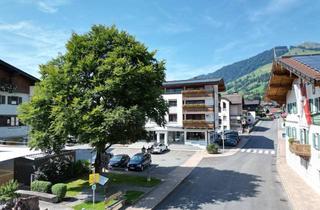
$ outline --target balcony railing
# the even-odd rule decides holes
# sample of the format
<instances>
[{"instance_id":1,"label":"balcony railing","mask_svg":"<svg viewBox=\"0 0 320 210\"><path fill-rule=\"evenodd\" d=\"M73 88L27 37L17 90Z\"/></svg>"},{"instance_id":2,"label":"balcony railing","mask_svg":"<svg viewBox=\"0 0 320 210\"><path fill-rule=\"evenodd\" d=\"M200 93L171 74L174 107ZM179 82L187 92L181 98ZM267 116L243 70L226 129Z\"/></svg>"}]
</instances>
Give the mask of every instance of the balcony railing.
<instances>
[{"instance_id":1,"label":"balcony railing","mask_svg":"<svg viewBox=\"0 0 320 210\"><path fill-rule=\"evenodd\" d=\"M211 123L205 120L184 120L183 123L183 127L186 128L209 128L213 129L214 127L213 123Z\"/></svg>"},{"instance_id":2,"label":"balcony railing","mask_svg":"<svg viewBox=\"0 0 320 210\"><path fill-rule=\"evenodd\" d=\"M205 89L202 89L198 90L186 90L182 91L183 98L184 97L213 97L213 92Z\"/></svg>"},{"instance_id":3,"label":"balcony railing","mask_svg":"<svg viewBox=\"0 0 320 210\"><path fill-rule=\"evenodd\" d=\"M186 104L184 105L183 106L183 111L188 112L213 112L214 110L213 105L211 106L203 104Z\"/></svg>"},{"instance_id":4,"label":"balcony railing","mask_svg":"<svg viewBox=\"0 0 320 210\"><path fill-rule=\"evenodd\" d=\"M290 142L289 148L291 152L306 159L309 159L311 156L311 145L307 144L301 144L297 141L292 141L294 142Z\"/></svg>"}]
</instances>

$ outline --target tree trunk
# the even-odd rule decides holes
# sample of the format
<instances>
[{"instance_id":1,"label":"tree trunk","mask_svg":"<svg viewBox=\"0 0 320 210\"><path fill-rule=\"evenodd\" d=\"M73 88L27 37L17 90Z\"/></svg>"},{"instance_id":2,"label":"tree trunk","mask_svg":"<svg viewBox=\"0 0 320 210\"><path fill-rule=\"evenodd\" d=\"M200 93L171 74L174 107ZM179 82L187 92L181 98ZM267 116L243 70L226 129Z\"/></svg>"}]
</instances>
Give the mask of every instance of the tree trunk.
<instances>
[{"instance_id":1,"label":"tree trunk","mask_svg":"<svg viewBox=\"0 0 320 210\"><path fill-rule=\"evenodd\" d=\"M100 173L102 172L102 168L101 165L102 165L101 161L102 157L101 159L103 152L104 154L105 148L105 144L101 145L97 145L95 146L96 148L96 158L94 164L95 169L95 173Z\"/></svg>"}]
</instances>

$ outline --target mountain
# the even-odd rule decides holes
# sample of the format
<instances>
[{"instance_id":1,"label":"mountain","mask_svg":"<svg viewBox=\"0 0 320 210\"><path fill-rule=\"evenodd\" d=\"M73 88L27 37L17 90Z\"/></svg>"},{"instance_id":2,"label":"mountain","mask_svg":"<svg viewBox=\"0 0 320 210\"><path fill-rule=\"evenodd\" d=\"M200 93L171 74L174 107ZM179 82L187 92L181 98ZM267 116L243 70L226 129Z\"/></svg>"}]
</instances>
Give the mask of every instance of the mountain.
<instances>
[{"instance_id":1,"label":"mountain","mask_svg":"<svg viewBox=\"0 0 320 210\"><path fill-rule=\"evenodd\" d=\"M299 45L287 47L285 46L279 46L269 50L267 50L254 56L249 58L223 67L214 72L204 75L200 75L194 78L197 79L202 79L211 78L222 77L226 83L227 93L239 92L239 93L243 94L246 99L250 99L263 98L264 93L270 76L271 66L275 53L277 57L287 55L320 54L320 43L310 42L305 42Z\"/></svg>"},{"instance_id":2,"label":"mountain","mask_svg":"<svg viewBox=\"0 0 320 210\"><path fill-rule=\"evenodd\" d=\"M223 67L214 72L204 75L196 76L195 79L217 78L218 77L224 78L224 81L227 82L234 80L249 73L266 64L271 63L274 57L274 49L270 49L256 55L252 57ZM277 47L275 48L277 57L278 56L280 56L288 52L288 48L285 46L280 46L282 47Z\"/></svg>"}]
</instances>

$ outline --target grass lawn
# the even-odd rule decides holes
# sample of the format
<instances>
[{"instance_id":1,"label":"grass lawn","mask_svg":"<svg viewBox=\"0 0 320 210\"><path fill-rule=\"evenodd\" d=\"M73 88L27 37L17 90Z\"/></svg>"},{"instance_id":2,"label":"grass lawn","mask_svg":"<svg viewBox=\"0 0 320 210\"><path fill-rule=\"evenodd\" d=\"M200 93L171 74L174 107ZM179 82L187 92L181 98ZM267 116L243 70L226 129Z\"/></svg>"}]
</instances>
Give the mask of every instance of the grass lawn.
<instances>
[{"instance_id":1,"label":"grass lawn","mask_svg":"<svg viewBox=\"0 0 320 210\"><path fill-rule=\"evenodd\" d=\"M140 198L140 195L141 197L144 193L145 192L137 191L126 191L126 194L124 196L125 200L130 204L132 204Z\"/></svg>"},{"instance_id":2,"label":"grass lawn","mask_svg":"<svg viewBox=\"0 0 320 210\"><path fill-rule=\"evenodd\" d=\"M95 202L94 209L92 203L93 202L87 201L84 202L73 207L74 210L82 210L83 208L87 210L105 210L105 205L104 201L103 201L96 203Z\"/></svg>"},{"instance_id":3,"label":"grass lawn","mask_svg":"<svg viewBox=\"0 0 320 210\"><path fill-rule=\"evenodd\" d=\"M154 178L150 178L152 179L148 182L146 177L140 176L135 176L124 174L108 173L107 176L110 180L111 184L125 184L138 186L147 187L151 187L155 186L161 182L161 180ZM66 197L74 197L83 191L87 191L90 190L90 186L88 182L88 177L86 176L75 180L71 181L67 183L67 190ZM99 193L103 193L104 191L103 187L98 184L97 183L97 188L96 192Z\"/></svg>"}]
</instances>

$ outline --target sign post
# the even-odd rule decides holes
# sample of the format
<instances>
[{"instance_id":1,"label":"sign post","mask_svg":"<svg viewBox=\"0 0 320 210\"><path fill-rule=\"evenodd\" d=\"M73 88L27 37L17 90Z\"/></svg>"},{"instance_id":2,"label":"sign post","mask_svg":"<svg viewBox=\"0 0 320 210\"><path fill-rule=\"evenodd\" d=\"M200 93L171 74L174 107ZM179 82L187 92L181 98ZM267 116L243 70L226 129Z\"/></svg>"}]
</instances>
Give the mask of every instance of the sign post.
<instances>
[{"instance_id":1,"label":"sign post","mask_svg":"<svg viewBox=\"0 0 320 210\"><path fill-rule=\"evenodd\" d=\"M94 210L95 200L95 196L96 184L94 184L92 185L93 195L93 208Z\"/></svg>"}]
</instances>

